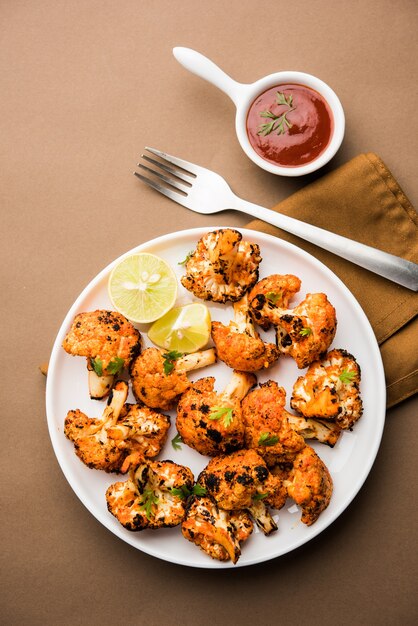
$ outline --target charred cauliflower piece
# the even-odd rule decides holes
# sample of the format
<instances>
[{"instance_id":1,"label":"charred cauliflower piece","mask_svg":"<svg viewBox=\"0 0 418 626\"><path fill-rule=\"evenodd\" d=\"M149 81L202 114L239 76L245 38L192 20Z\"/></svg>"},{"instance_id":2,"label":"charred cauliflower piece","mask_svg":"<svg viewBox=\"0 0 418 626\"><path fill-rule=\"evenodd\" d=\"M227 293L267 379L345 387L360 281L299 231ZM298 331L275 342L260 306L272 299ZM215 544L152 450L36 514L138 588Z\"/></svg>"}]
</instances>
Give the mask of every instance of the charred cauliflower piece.
<instances>
[{"instance_id":1,"label":"charred cauliflower piece","mask_svg":"<svg viewBox=\"0 0 418 626\"><path fill-rule=\"evenodd\" d=\"M249 307L254 320L266 330L272 325L276 328L276 342L280 352L292 356L300 369L304 368L324 354L331 344L335 335L337 322L335 310L325 294L321 293L307 294L306 298L293 309L287 308L291 297L299 291L301 283L298 277L291 275L272 275L259 282L251 291L249 295Z\"/></svg>"},{"instance_id":2,"label":"charred cauliflower piece","mask_svg":"<svg viewBox=\"0 0 418 626\"><path fill-rule=\"evenodd\" d=\"M168 410L174 406L179 396L192 385L186 376L186 372L207 366L216 362L216 354L214 348L182 356L180 353L174 352L165 353L157 348L148 348L133 361L130 370L133 392L137 400L143 402L147 407Z\"/></svg>"},{"instance_id":3,"label":"charred cauliflower piece","mask_svg":"<svg viewBox=\"0 0 418 626\"><path fill-rule=\"evenodd\" d=\"M228 326L216 321L212 322L212 338L216 347L218 358L234 369L247 372L254 372L271 366L279 357L279 350L274 344L263 342L253 324L248 308L247 294L242 299L234 304L234 321L230 322Z\"/></svg>"},{"instance_id":4,"label":"charred cauliflower piece","mask_svg":"<svg viewBox=\"0 0 418 626\"><path fill-rule=\"evenodd\" d=\"M124 445L120 445L120 440L113 439L110 435L118 420L128 393L128 385L124 382L118 382L110 395L108 403L101 418L89 418L78 409L69 411L64 423L64 435L73 442L77 456L90 468L102 470L109 472L119 471L126 454Z\"/></svg>"},{"instance_id":5,"label":"charred cauliflower piece","mask_svg":"<svg viewBox=\"0 0 418 626\"><path fill-rule=\"evenodd\" d=\"M301 521L310 527L318 518L322 511L326 509L332 496L333 484L331 476L327 468L321 459L310 446L307 445L296 457L293 462L292 467L283 483L289 495L302 509L302 514Z\"/></svg>"},{"instance_id":6,"label":"charred cauliflower piece","mask_svg":"<svg viewBox=\"0 0 418 626\"><path fill-rule=\"evenodd\" d=\"M62 344L65 351L74 356L82 356L87 358L89 392L92 399L100 399L106 396L111 390L115 375L119 373L124 367L128 367L131 361L141 350L141 335L124 316L116 312L104 310L98 310L91 312L87 312L76 315L69 331Z\"/></svg>"},{"instance_id":7,"label":"charred cauliflower piece","mask_svg":"<svg viewBox=\"0 0 418 626\"><path fill-rule=\"evenodd\" d=\"M313 294L307 294L306 298L292 310L280 314L276 324L276 335L278 348L284 354L288 354L293 357L299 369L305 368L314 361L318 359L327 351L335 336L337 323L335 309L322 292Z\"/></svg>"},{"instance_id":8,"label":"charred cauliflower piece","mask_svg":"<svg viewBox=\"0 0 418 626\"><path fill-rule=\"evenodd\" d=\"M337 423L321 419L305 418L285 412L290 426L306 440L316 440L333 448L341 436L342 429Z\"/></svg>"},{"instance_id":9,"label":"charred cauliflower piece","mask_svg":"<svg viewBox=\"0 0 418 626\"><path fill-rule=\"evenodd\" d=\"M194 481L193 474L189 468L176 464L171 461L149 461L131 469L128 480L110 485L106 492L106 499L109 512L116 517L125 528L132 531L138 531L146 529L157 529L163 527L172 527L181 523L185 515L186 501L184 497L184 490L191 491Z\"/></svg>"},{"instance_id":10,"label":"charred cauliflower piece","mask_svg":"<svg viewBox=\"0 0 418 626\"><path fill-rule=\"evenodd\" d=\"M267 535L278 529L266 505L268 504L275 508L281 508L286 501L287 493L280 477L272 476L261 456L254 450L240 450L231 454L213 458L199 476L198 481L206 490L207 495L211 496L216 502L219 508L229 511L240 510L246 510L250 513L261 530Z\"/></svg>"},{"instance_id":11,"label":"charred cauliflower piece","mask_svg":"<svg viewBox=\"0 0 418 626\"><path fill-rule=\"evenodd\" d=\"M245 427L245 447L254 448L265 459L268 465L291 459L303 446L302 439L313 439L333 447L341 436L341 429L338 424L324 420L308 419L291 414L285 410L286 391L275 382L270 380L265 383L260 384L260 388L253 390L242 403L243 419Z\"/></svg>"},{"instance_id":12,"label":"charred cauliflower piece","mask_svg":"<svg viewBox=\"0 0 418 626\"><path fill-rule=\"evenodd\" d=\"M237 301L254 285L258 277L258 267L261 260L259 246L253 243L243 241L241 233L233 229L220 229L206 234L200 239L195 250L188 259L185 266L186 274L181 280L182 285L199 298L216 302Z\"/></svg>"},{"instance_id":13,"label":"charred cauliflower piece","mask_svg":"<svg viewBox=\"0 0 418 626\"><path fill-rule=\"evenodd\" d=\"M350 429L353 425L362 415L362 402L359 389L361 375L360 368L354 356L342 349L334 349L327 354L323 360L312 363L304 376L299 377L294 385L291 401L291 407L306 417L316 417L334 421L343 429Z\"/></svg>"},{"instance_id":14,"label":"charred cauliflower piece","mask_svg":"<svg viewBox=\"0 0 418 626\"><path fill-rule=\"evenodd\" d=\"M210 497L193 496L187 504L186 515L181 527L183 536L198 546L212 558L222 561L230 560L235 564L239 559L241 552L241 543L248 539L253 530L253 524L248 514L243 511L226 511L219 509L214 501Z\"/></svg>"},{"instance_id":15,"label":"charred cauliflower piece","mask_svg":"<svg viewBox=\"0 0 418 626\"><path fill-rule=\"evenodd\" d=\"M204 378L197 381L181 396L178 404L176 425L183 442L204 455L213 456L234 451L243 447L244 439L244 428L241 413L241 401L249 390L256 384L256 377L252 374L234 371L228 385L220 395L214 391L215 378L211 377Z\"/></svg>"},{"instance_id":16,"label":"charred cauliflower piece","mask_svg":"<svg viewBox=\"0 0 418 626\"><path fill-rule=\"evenodd\" d=\"M123 474L128 470L131 464L137 465L143 457L151 459L157 456L161 451L167 439L168 433L170 426L170 417L147 407L136 404L125 404L121 411L116 425L112 427L108 430L108 434L116 443L125 448L126 457L120 469Z\"/></svg>"},{"instance_id":17,"label":"charred cauliflower piece","mask_svg":"<svg viewBox=\"0 0 418 626\"><path fill-rule=\"evenodd\" d=\"M278 317L278 313L287 310L289 302L296 293L300 290L301 282L299 278L293 275L285 275L273 274L259 281L251 290L248 297L249 310L255 322L265 330L269 329L271 325L276 325Z\"/></svg>"},{"instance_id":18,"label":"charred cauliflower piece","mask_svg":"<svg viewBox=\"0 0 418 626\"><path fill-rule=\"evenodd\" d=\"M291 461L299 451L303 449L305 445L304 438L293 429L289 422L285 409L286 391L274 381L270 380L248 394L242 403L242 411L245 430L245 444L247 448L254 449L270 467L280 462Z\"/></svg>"}]
</instances>

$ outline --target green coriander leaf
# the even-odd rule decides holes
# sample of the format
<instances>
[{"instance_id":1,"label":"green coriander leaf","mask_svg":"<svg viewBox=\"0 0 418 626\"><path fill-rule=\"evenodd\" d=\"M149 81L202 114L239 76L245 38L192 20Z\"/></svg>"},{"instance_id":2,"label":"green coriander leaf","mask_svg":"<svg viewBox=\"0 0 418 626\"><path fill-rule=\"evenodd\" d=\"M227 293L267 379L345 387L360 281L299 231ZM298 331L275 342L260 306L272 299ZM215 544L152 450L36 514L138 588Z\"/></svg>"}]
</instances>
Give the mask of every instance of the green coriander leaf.
<instances>
[{"instance_id":1,"label":"green coriander leaf","mask_svg":"<svg viewBox=\"0 0 418 626\"><path fill-rule=\"evenodd\" d=\"M273 304L277 304L280 299L281 301L282 295L280 292L278 292L271 291L266 293L266 299Z\"/></svg>"},{"instance_id":2,"label":"green coriander leaf","mask_svg":"<svg viewBox=\"0 0 418 626\"><path fill-rule=\"evenodd\" d=\"M312 329L309 327L304 327L299 333L300 335L304 337L308 336L312 334Z\"/></svg>"},{"instance_id":3,"label":"green coriander leaf","mask_svg":"<svg viewBox=\"0 0 418 626\"><path fill-rule=\"evenodd\" d=\"M174 350L171 351L163 354L164 358L168 359L169 360L176 360L183 356L183 353Z\"/></svg>"},{"instance_id":4,"label":"green coriander leaf","mask_svg":"<svg viewBox=\"0 0 418 626\"><path fill-rule=\"evenodd\" d=\"M174 368L174 363L171 361L166 360L163 365L164 369L164 373L167 375L171 373Z\"/></svg>"},{"instance_id":5,"label":"green coriander leaf","mask_svg":"<svg viewBox=\"0 0 418 626\"><path fill-rule=\"evenodd\" d=\"M186 265L189 260L191 257L193 253L193 250L188 253L187 254L184 260L180 262L178 262L178 265Z\"/></svg>"},{"instance_id":6,"label":"green coriander leaf","mask_svg":"<svg viewBox=\"0 0 418 626\"><path fill-rule=\"evenodd\" d=\"M277 104L282 105L288 105L288 102L284 93L279 91L277 92L276 93L276 100Z\"/></svg>"},{"instance_id":7,"label":"green coriander leaf","mask_svg":"<svg viewBox=\"0 0 418 626\"><path fill-rule=\"evenodd\" d=\"M283 114L280 119L280 121L278 125L272 130L277 130L277 134L284 134L286 129L284 125L286 120L286 114Z\"/></svg>"},{"instance_id":8,"label":"green coriander leaf","mask_svg":"<svg viewBox=\"0 0 418 626\"><path fill-rule=\"evenodd\" d=\"M296 109L293 105L293 95L286 96L283 92L276 92L276 104L280 105L284 105L288 107L288 110L278 115L274 114L271 110L261 112L259 117L272 119L273 121L259 126L258 135L266 136L273 132L277 132L277 134L284 134L288 129L292 128L292 124L287 118L287 114Z\"/></svg>"},{"instance_id":9,"label":"green coriander leaf","mask_svg":"<svg viewBox=\"0 0 418 626\"><path fill-rule=\"evenodd\" d=\"M276 92L276 103L280 105L286 105L290 108L294 107L293 106L293 95L286 96L283 92Z\"/></svg>"},{"instance_id":10,"label":"green coriander leaf","mask_svg":"<svg viewBox=\"0 0 418 626\"><path fill-rule=\"evenodd\" d=\"M119 357L115 357L115 358L111 360L106 369L107 374L115 375L117 374L123 369L124 365L124 359L123 359Z\"/></svg>"},{"instance_id":11,"label":"green coriander leaf","mask_svg":"<svg viewBox=\"0 0 418 626\"><path fill-rule=\"evenodd\" d=\"M222 419L223 423L225 427L229 427L233 420L233 408L227 407L214 406L211 410L211 414L209 415L209 419L214 420L218 420Z\"/></svg>"},{"instance_id":12,"label":"green coriander leaf","mask_svg":"<svg viewBox=\"0 0 418 626\"><path fill-rule=\"evenodd\" d=\"M274 445L278 443L279 439L276 435L272 435L268 432L262 432L260 436L258 441L258 445L263 446L269 446Z\"/></svg>"},{"instance_id":13,"label":"green coriander leaf","mask_svg":"<svg viewBox=\"0 0 418 626\"><path fill-rule=\"evenodd\" d=\"M266 498L269 494L267 492L265 493L258 493L254 495L252 499L258 501L258 500L262 500Z\"/></svg>"},{"instance_id":14,"label":"green coriander leaf","mask_svg":"<svg viewBox=\"0 0 418 626\"><path fill-rule=\"evenodd\" d=\"M260 126L259 130L257 134L265 136L269 134L273 131L273 126L274 128L275 121L268 123L260 125Z\"/></svg>"},{"instance_id":15,"label":"green coriander leaf","mask_svg":"<svg viewBox=\"0 0 418 626\"><path fill-rule=\"evenodd\" d=\"M268 110L269 111L264 111L260 113L260 117L267 118L275 119L279 118L272 112Z\"/></svg>"},{"instance_id":16,"label":"green coriander leaf","mask_svg":"<svg viewBox=\"0 0 418 626\"><path fill-rule=\"evenodd\" d=\"M206 489L199 484L195 484L190 491L186 484L178 488L174 488L170 489L171 494L175 495L181 499L187 499L190 495L194 494L199 496L206 495Z\"/></svg>"},{"instance_id":17,"label":"green coriander leaf","mask_svg":"<svg viewBox=\"0 0 418 626\"><path fill-rule=\"evenodd\" d=\"M101 377L103 374L103 364L102 360L98 357L94 359L90 359L91 367L92 365L93 369L97 375L97 376Z\"/></svg>"},{"instance_id":18,"label":"green coriander leaf","mask_svg":"<svg viewBox=\"0 0 418 626\"><path fill-rule=\"evenodd\" d=\"M339 376L340 381L344 383L344 384L348 384L354 380L356 376L356 372L352 370L350 371L344 369L340 375Z\"/></svg>"},{"instance_id":19,"label":"green coriander leaf","mask_svg":"<svg viewBox=\"0 0 418 626\"><path fill-rule=\"evenodd\" d=\"M183 356L183 354L177 351L174 350L167 353L163 354L164 362L163 364L164 372L166 375L170 374L173 370L175 365L175 361Z\"/></svg>"},{"instance_id":20,"label":"green coriander leaf","mask_svg":"<svg viewBox=\"0 0 418 626\"><path fill-rule=\"evenodd\" d=\"M171 488L170 490L171 494L175 495L181 499L186 499L190 496L192 492L188 489L186 485L183 485L179 488Z\"/></svg>"},{"instance_id":21,"label":"green coriander leaf","mask_svg":"<svg viewBox=\"0 0 418 626\"><path fill-rule=\"evenodd\" d=\"M195 495L201 496L206 495L206 488L199 484L195 484L192 489L192 493Z\"/></svg>"},{"instance_id":22,"label":"green coriander leaf","mask_svg":"<svg viewBox=\"0 0 418 626\"><path fill-rule=\"evenodd\" d=\"M175 450L180 450L182 449L180 444L183 443L182 439L179 433L177 433L173 439L172 438L171 443L172 445Z\"/></svg>"},{"instance_id":23,"label":"green coriander leaf","mask_svg":"<svg viewBox=\"0 0 418 626\"><path fill-rule=\"evenodd\" d=\"M147 519L151 519L155 514L152 508L154 504L157 504L159 500L152 489L146 488L142 494L141 500L139 504L140 508L144 509Z\"/></svg>"}]
</instances>

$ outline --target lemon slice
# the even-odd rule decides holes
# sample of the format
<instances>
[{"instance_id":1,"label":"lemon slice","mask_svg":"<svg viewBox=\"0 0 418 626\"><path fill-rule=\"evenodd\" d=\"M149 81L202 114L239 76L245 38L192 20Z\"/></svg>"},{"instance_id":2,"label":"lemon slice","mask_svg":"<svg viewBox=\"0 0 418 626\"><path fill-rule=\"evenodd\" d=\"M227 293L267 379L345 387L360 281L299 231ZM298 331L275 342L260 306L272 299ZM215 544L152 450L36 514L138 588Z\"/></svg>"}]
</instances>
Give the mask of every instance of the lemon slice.
<instances>
[{"instance_id":1,"label":"lemon slice","mask_svg":"<svg viewBox=\"0 0 418 626\"><path fill-rule=\"evenodd\" d=\"M181 307L174 308L167 313L153 324L148 332L149 339L158 346L170 350L174 350L184 353L192 353L204 347L207 343L210 337L211 329L211 319L209 310L203 303L192 303Z\"/></svg>"},{"instance_id":2,"label":"lemon slice","mask_svg":"<svg viewBox=\"0 0 418 626\"><path fill-rule=\"evenodd\" d=\"M154 254L146 253L137 253L124 258L113 268L108 281L108 293L114 307L132 322L141 323L150 323L160 318L172 308L175 302L177 294L177 279L171 267L162 259Z\"/></svg>"}]
</instances>

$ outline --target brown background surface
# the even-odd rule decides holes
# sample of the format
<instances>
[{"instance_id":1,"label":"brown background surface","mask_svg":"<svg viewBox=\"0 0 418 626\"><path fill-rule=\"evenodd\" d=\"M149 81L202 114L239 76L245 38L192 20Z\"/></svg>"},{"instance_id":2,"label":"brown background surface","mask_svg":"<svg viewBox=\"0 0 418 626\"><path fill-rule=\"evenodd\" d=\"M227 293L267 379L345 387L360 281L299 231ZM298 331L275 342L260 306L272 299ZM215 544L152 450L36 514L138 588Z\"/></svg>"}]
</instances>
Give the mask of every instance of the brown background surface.
<instances>
[{"instance_id":1,"label":"brown background surface","mask_svg":"<svg viewBox=\"0 0 418 626\"><path fill-rule=\"evenodd\" d=\"M146 189L131 173L144 146L149 144L221 172L240 196L269 207L313 179L281 179L257 169L241 152L233 130L234 105L219 91L184 70L172 57L172 46L183 45L197 49L214 60L239 81L248 82L280 69L297 69L318 75L337 91L345 108L348 126L343 147L327 169L333 169L363 151L374 151L382 157L416 207L418 203L416 81L418 72L416 3L411 0L316 1L195 1L3 0L0 4L1 51L0 128L0 180L3 390L2 394L1 515L1 617L4 624L115 624L178 625L290 623L299 624L409 625L418 619L416 587L416 537L417 523L415 430L418 403L416 397L388 412L383 441L372 472L355 500L333 525L306 546L263 565L226 571L195 570L160 561L133 549L101 526L77 499L60 470L48 437L44 400L45 381L36 367L47 358L62 320L78 294L95 274L121 253L155 236L189 227L219 224L219 216L198 216ZM248 219L230 211L220 218L225 225L243 226Z\"/></svg>"}]
</instances>

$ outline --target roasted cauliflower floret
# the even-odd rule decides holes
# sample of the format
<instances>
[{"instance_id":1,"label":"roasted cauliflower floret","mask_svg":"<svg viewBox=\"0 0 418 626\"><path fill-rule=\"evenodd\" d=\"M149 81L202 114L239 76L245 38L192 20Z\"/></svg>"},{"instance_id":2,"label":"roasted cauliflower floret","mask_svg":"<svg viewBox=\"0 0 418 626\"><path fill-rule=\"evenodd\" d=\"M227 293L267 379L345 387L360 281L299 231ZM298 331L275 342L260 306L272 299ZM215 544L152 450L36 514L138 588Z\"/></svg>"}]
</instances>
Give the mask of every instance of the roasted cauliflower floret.
<instances>
[{"instance_id":1,"label":"roasted cauliflower floret","mask_svg":"<svg viewBox=\"0 0 418 626\"><path fill-rule=\"evenodd\" d=\"M216 347L218 358L234 369L247 372L254 372L271 366L278 358L280 353L277 347L271 343L265 343L260 337L253 324L248 308L247 294L242 299L234 304L234 320L227 326L217 321L212 322L212 338Z\"/></svg>"},{"instance_id":2,"label":"roasted cauliflower floret","mask_svg":"<svg viewBox=\"0 0 418 626\"><path fill-rule=\"evenodd\" d=\"M333 484L331 476L325 464L311 447L306 445L304 449L297 455L293 462L292 467L283 483L289 495L302 509L302 514L301 521L310 527L318 518L321 513L328 505L332 496Z\"/></svg>"},{"instance_id":3,"label":"roasted cauliflower floret","mask_svg":"<svg viewBox=\"0 0 418 626\"><path fill-rule=\"evenodd\" d=\"M277 313L288 309L289 302L296 293L300 290L301 282L299 278L293 275L285 275L273 274L259 281L251 290L248 297L248 303L251 315L258 325L265 330L269 329L271 325L276 324L277 317Z\"/></svg>"},{"instance_id":4,"label":"roasted cauliflower floret","mask_svg":"<svg viewBox=\"0 0 418 626\"><path fill-rule=\"evenodd\" d=\"M92 468L125 473L131 464L137 464L142 457L153 458L158 455L166 441L170 424L170 417L148 408L137 404L123 404L127 397L128 387L125 382L120 381L116 385L111 394L108 405L100 419L88 417L78 410L68 412L64 425L64 433L74 444L76 453L85 464Z\"/></svg>"},{"instance_id":5,"label":"roasted cauliflower floret","mask_svg":"<svg viewBox=\"0 0 418 626\"><path fill-rule=\"evenodd\" d=\"M183 491L190 492L193 486L194 478L190 469L170 461L151 461L141 463L135 468L131 468L128 480L110 485L106 492L106 499L109 512L113 514L124 527L132 531L139 531L147 528L152 529L175 526L181 523L185 515L186 501Z\"/></svg>"},{"instance_id":6,"label":"roasted cauliflower floret","mask_svg":"<svg viewBox=\"0 0 418 626\"><path fill-rule=\"evenodd\" d=\"M331 344L335 335L337 322L335 309L323 293L307 294L305 299L293 309L287 307L292 296L299 291L301 282L297 277L292 275L272 275L261 281L252 289L249 295L249 305L251 314L256 322L266 330L272 325L276 328L276 342L280 352L292 356L300 369L304 368L324 354Z\"/></svg>"},{"instance_id":7,"label":"roasted cauliflower floret","mask_svg":"<svg viewBox=\"0 0 418 626\"><path fill-rule=\"evenodd\" d=\"M362 416L362 402L359 389L361 375L360 368L354 356L342 349L334 349L327 354L323 360L312 363L309 367L305 375L298 378L294 385L291 401L291 407L306 417L316 417L334 421L343 429L349 429Z\"/></svg>"},{"instance_id":8,"label":"roasted cauliflower floret","mask_svg":"<svg viewBox=\"0 0 418 626\"><path fill-rule=\"evenodd\" d=\"M191 384L185 373L189 371L207 366L216 362L216 354L214 348L182 356L179 352L170 352L166 353L156 348L148 348L132 362L130 370L132 382L132 389L136 399L151 408L158 408L164 410L169 410L174 406L179 396L187 390Z\"/></svg>"},{"instance_id":9,"label":"roasted cauliflower floret","mask_svg":"<svg viewBox=\"0 0 418 626\"><path fill-rule=\"evenodd\" d=\"M141 350L141 335L127 319L119 313L105 310L97 310L92 312L87 312L76 315L69 331L62 344L65 351L74 356L82 356L87 358L88 378L90 396L94 399L100 399L106 396L111 390L115 375L119 373L124 367L128 367L131 361Z\"/></svg>"},{"instance_id":10,"label":"roasted cauliflower floret","mask_svg":"<svg viewBox=\"0 0 418 626\"><path fill-rule=\"evenodd\" d=\"M64 435L73 442L77 456L90 468L102 470L109 472L118 471L126 455L124 441L113 439L110 435L117 422L128 393L128 385L122 381L117 383L111 394L107 405L101 418L89 418L78 409L69 411L64 422Z\"/></svg>"},{"instance_id":11,"label":"roasted cauliflower floret","mask_svg":"<svg viewBox=\"0 0 418 626\"><path fill-rule=\"evenodd\" d=\"M235 565L241 553L241 543L248 539L253 530L253 524L248 514L243 511L227 511L219 509L214 501L208 497L192 496L187 505L186 515L181 527L183 536L198 546L210 556L215 559L222 561L232 560Z\"/></svg>"},{"instance_id":12,"label":"roasted cauliflower floret","mask_svg":"<svg viewBox=\"0 0 418 626\"><path fill-rule=\"evenodd\" d=\"M252 374L234 371L229 383L223 392L219 394L214 390L215 380L212 376L197 381L181 396L178 404L176 425L183 442L204 455L213 456L234 451L243 447L244 439L244 428L241 413L241 400L256 383L256 377Z\"/></svg>"},{"instance_id":13,"label":"roasted cauliflower floret","mask_svg":"<svg viewBox=\"0 0 418 626\"><path fill-rule=\"evenodd\" d=\"M143 457L151 459L157 456L161 451L167 439L168 433L170 426L170 417L147 407L137 404L125 404L121 411L119 418L115 426L110 428L108 432L110 437L121 446L125 448L126 456L120 469L123 474L128 470L131 464L137 465Z\"/></svg>"},{"instance_id":14,"label":"roasted cauliflower floret","mask_svg":"<svg viewBox=\"0 0 418 626\"><path fill-rule=\"evenodd\" d=\"M314 361L318 359L327 351L335 336L337 323L335 309L322 292L313 294L307 294L306 298L292 310L280 314L276 324L276 337L279 350L284 354L288 354L293 357L299 369L305 368Z\"/></svg>"},{"instance_id":15,"label":"roasted cauliflower floret","mask_svg":"<svg viewBox=\"0 0 418 626\"><path fill-rule=\"evenodd\" d=\"M273 466L277 463L292 460L295 456L305 445L304 438L293 429L289 423L285 409L286 391L274 381L270 380L248 394L242 403L242 411L245 430L245 446L255 450L269 466Z\"/></svg>"},{"instance_id":16,"label":"roasted cauliflower floret","mask_svg":"<svg viewBox=\"0 0 418 626\"><path fill-rule=\"evenodd\" d=\"M213 458L199 476L198 481L206 490L207 495L213 497L219 508L230 511L239 510L248 510L263 533L267 535L276 530L277 526L266 506L268 504L275 508L281 508L286 501L287 493L280 478L271 475L262 457L254 450L240 450L231 454Z\"/></svg>"},{"instance_id":17,"label":"roasted cauliflower floret","mask_svg":"<svg viewBox=\"0 0 418 626\"><path fill-rule=\"evenodd\" d=\"M204 300L211 300L215 302L237 301L254 285L258 277L258 267L261 260L259 246L253 243L243 241L241 233L233 229L221 229L205 234L199 241L195 250L188 259L185 266L186 275L181 278L182 285L196 296Z\"/></svg>"},{"instance_id":18,"label":"roasted cauliflower floret","mask_svg":"<svg viewBox=\"0 0 418 626\"><path fill-rule=\"evenodd\" d=\"M341 436L342 429L337 423L322 419L304 418L290 413L286 411L286 415L290 426L306 440L316 440L333 448Z\"/></svg>"}]
</instances>

